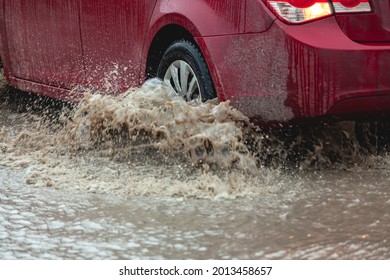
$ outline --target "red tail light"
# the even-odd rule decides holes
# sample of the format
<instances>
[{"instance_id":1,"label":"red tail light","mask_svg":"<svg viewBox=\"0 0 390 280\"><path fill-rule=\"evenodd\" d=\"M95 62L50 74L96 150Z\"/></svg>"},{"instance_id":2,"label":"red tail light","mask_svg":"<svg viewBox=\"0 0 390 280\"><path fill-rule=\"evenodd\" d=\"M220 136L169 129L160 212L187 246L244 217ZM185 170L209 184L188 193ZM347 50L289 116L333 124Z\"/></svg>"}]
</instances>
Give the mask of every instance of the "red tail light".
<instances>
[{"instance_id":1,"label":"red tail light","mask_svg":"<svg viewBox=\"0 0 390 280\"><path fill-rule=\"evenodd\" d=\"M345 13L368 12L372 12L370 1L368 0L264 0L266 3L277 16L288 23L300 23L318 19L332 15L333 11L337 13Z\"/></svg>"},{"instance_id":2,"label":"red tail light","mask_svg":"<svg viewBox=\"0 0 390 280\"><path fill-rule=\"evenodd\" d=\"M342 0L338 1L333 1L336 2L340 2L340 4L348 8L353 8L359 5L362 1L358 0Z\"/></svg>"},{"instance_id":3,"label":"red tail light","mask_svg":"<svg viewBox=\"0 0 390 280\"><path fill-rule=\"evenodd\" d=\"M314 0L292 0L288 1L285 1L291 4L293 6L297 8L307 8L312 6L316 1Z\"/></svg>"}]
</instances>

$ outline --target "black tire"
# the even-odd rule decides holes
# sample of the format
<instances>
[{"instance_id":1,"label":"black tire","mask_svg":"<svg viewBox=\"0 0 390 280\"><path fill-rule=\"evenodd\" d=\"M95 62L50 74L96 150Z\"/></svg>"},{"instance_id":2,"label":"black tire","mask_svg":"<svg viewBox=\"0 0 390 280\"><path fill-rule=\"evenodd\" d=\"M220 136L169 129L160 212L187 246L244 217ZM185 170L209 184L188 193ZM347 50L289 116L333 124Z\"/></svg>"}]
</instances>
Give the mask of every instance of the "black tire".
<instances>
[{"instance_id":1,"label":"black tire","mask_svg":"<svg viewBox=\"0 0 390 280\"><path fill-rule=\"evenodd\" d=\"M168 47L163 56L160 62L157 73L157 77L163 80L166 75L169 68L175 61L183 61L187 63L193 71L196 77L197 81L199 85L199 89L200 97L197 97L203 102L207 101L207 100L216 98L216 93L214 88L212 79L204 58L198 48L192 43L186 40L181 40L175 42ZM183 96L188 101L194 100L196 98L186 98ZM176 92L178 91L174 89Z\"/></svg>"}]
</instances>

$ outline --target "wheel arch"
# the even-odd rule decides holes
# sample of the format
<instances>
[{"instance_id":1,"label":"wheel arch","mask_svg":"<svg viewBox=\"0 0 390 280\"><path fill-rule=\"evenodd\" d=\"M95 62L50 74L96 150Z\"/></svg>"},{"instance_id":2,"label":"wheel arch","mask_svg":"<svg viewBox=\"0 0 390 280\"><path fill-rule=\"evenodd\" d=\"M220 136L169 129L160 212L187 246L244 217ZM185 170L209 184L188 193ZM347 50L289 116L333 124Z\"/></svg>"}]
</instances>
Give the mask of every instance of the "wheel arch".
<instances>
[{"instance_id":1,"label":"wheel arch","mask_svg":"<svg viewBox=\"0 0 390 280\"><path fill-rule=\"evenodd\" d=\"M203 56L211 76L214 87L218 97L223 100L222 93L223 92L221 83L216 68L213 63L213 60L203 39L201 34L194 24L187 18L180 14L169 14L161 18L153 24L148 33L149 35L145 42L144 55L144 64L145 68L144 73L144 79L152 78L156 76L159 63L165 51L173 42L184 39L189 41L197 47Z\"/></svg>"},{"instance_id":2,"label":"wheel arch","mask_svg":"<svg viewBox=\"0 0 390 280\"><path fill-rule=\"evenodd\" d=\"M170 45L176 41L184 39L189 41L193 43L200 49L192 33L185 28L177 24L169 24L162 27L155 35L149 45L146 58L145 78L151 78L156 76L159 63L163 57L164 53Z\"/></svg>"}]
</instances>

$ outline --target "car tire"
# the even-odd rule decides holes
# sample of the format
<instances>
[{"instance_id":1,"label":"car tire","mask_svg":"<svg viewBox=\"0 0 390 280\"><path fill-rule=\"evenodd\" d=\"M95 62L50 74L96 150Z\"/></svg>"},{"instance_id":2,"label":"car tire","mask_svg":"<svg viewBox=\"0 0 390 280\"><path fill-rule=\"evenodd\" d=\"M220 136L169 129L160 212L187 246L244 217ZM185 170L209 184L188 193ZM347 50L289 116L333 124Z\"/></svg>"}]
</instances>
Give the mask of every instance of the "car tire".
<instances>
[{"instance_id":1,"label":"car tire","mask_svg":"<svg viewBox=\"0 0 390 280\"><path fill-rule=\"evenodd\" d=\"M216 95L211 76L203 56L197 47L192 43L186 40L181 40L175 42L168 47L164 54L158 67L157 76L161 79L177 93L187 101L193 101L204 102L210 99L214 99Z\"/></svg>"}]
</instances>

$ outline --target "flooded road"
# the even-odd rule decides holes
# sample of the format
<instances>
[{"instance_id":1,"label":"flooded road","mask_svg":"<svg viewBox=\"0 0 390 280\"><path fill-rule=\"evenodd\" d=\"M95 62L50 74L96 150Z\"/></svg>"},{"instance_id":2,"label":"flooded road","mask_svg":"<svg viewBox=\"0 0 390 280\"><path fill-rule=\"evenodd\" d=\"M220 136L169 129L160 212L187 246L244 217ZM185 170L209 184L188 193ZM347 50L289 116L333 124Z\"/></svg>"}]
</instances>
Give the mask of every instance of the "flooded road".
<instances>
[{"instance_id":1,"label":"flooded road","mask_svg":"<svg viewBox=\"0 0 390 280\"><path fill-rule=\"evenodd\" d=\"M97 95L88 97L76 108L26 95L6 88L1 91L0 102L0 259L390 259L390 156L363 152L356 147L347 125L327 127L325 135L316 136L310 148L303 152L304 144L294 146L242 124L247 119L226 104L189 105L175 99L155 85L146 85L143 89L114 98ZM335 136L329 139L329 131Z\"/></svg>"}]
</instances>

